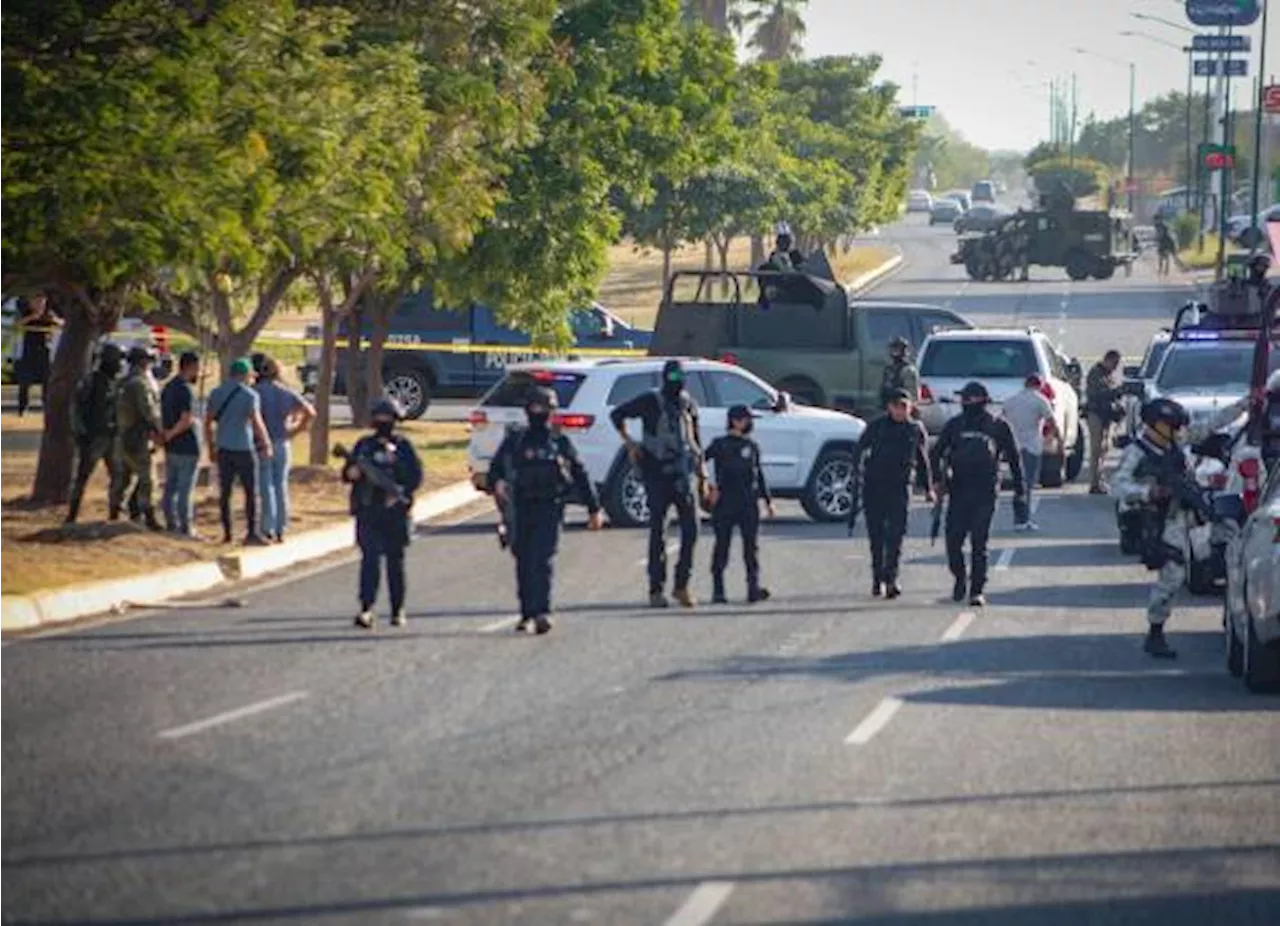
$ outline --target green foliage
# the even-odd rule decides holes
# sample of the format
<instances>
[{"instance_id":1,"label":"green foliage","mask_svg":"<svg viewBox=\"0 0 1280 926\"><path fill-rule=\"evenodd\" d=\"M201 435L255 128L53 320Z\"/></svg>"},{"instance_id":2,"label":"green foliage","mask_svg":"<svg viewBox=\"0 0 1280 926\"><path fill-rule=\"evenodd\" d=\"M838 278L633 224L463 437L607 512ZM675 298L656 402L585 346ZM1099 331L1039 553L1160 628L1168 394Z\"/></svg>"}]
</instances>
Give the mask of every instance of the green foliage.
<instances>
[{"instance_id":1,"label":"green foliage","mask_svg":"<svg viewBox=\"0 0 1280 926\"><path fill-rule=\"evenodd\" d=\"M1188 212L1182 212L1174 218L1171 229L1175 237L1179 250L1188 248L1194 243L1198 236L1200 229L1200 223L1198 215Z\"/></svg>"},{"instance_id":2,"label":"green foliage","mask_svg":"<svg viewBox=\"0 0 1280 926\"><path fill-rule=\"evenodd\" d=\"M1068 189L1075 197L1084 197L1096 193L1107 185L1108 175L1105 166L1097 162L1077 156L1073 161L1067 158L1051 158L1038 161L1028 168L1039 191L1048 192L1057 189L1060 183L1065 183Z\"/></svg>"},{"instance_id":3,"label":"green foliage","mask_svg":"<svg viewBox=\"0 0 1280 926\"><path fill-rule=\"evenodd\" d=\"M991 172L990 158L987 151L969 142L947 122L941 114L934 113L924 127L914 162L915 173L919 176L926 174L928 169L932 169L936 189L941 191L958 188L968 189L975 181L989 177Z\"/></svg>"},{"instance_id":4,"label":"green foliage","mask_svg":"<svg viewBox=\"0 0 1280 926\"><path fill-rule=\"evenodd\" d=\"M806 32L803 11L809 0L747 0L747 9L741 16L742 25L750 32L748 46L757 53L761 61L792 61L798 59L803 52L803 38Z\"/></svg>"}]
</instances>

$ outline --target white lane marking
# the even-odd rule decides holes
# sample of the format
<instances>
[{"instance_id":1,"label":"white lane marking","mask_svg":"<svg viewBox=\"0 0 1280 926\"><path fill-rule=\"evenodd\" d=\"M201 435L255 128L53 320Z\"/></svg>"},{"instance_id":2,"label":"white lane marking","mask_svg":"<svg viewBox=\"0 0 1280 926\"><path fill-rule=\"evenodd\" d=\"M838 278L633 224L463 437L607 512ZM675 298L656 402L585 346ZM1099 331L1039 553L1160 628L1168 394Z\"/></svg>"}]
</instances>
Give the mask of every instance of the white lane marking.
<instances>
[{"instance_id":1,"label":"white lane marking","mask_svg":"<svg viewBox=\"0 0 1280 926\"><path fill-rule=\"evenodd\" d=\"M440 920L451 916L456 912L447 908L441 907L420 907L418 908L411 908L405 912L405 916L410 919L417 920Z\"/></svg>"},{"instance_id":2,"label":"white lane marking","mask_svg":"<svg viewBox=\"0 0 1280 926\"><path fill-rule=\"evenodd\" d=\"M513 629L518 619L519 618L509 616L482 626L478 629L480 633L494 633L506 629Z\"/></svg>"},{"instance_id":3,"label":"white lane marking","mask_svg":"<svg viewBox=\"0 0 1280 926\"><path fill-rule=\"evenodd\" d=\"M940 638L941 642L952 642L960 638L964 632L976 618L975 613L967 611L959 614L955 620L946 630Z\"/></svg>"},{"instance_id":4,"label":"white lane marking","mask_svg":"<svg viewBox=\"0 0 1280 926\"><path fill-rule=\"evenodd\" d=\"M997 571L1009 570L1010 565L1015 551L1013 547L1003 549L994 568Z\"/></svg>"},{"instance_id":5,"label":"white lane marking","mask_svg":"<svg viewBox=\"0 0 1280 926\"><path fill-rule=\"evenodd\" d=\"M1033 497L1030 509L1030 514L1035 515L1040 507L1041 497L1037 495Z\"/></svg>"},{"instance_id":6,"label":"white lane marking","mask_svg":"<svg viewBox=\"0 0 1280 926\"><path fill-rule=\"evenodd\" d=\"M309 697L306 691L294 691L258 702L185 725L158 732L158 737L164 739L179 739L221 725L273 709Z\"/></svg>"},{"instance_id":7,"label":"white lane marking","mask_svg":"<svg viewBox=\"0 0 1280 926\"><path fill-rule=\"evenodd\" d=\"M664 926L705 926L715 915L735 888L733 882L723 881L707 881L698 885L680 907L664 921Z\"/></svg>"},{"instance_id":8,"label":"white lane marking","mask_svg":"<svg viewBox=\"0 0 1280 926\"><path fill-rule=\"evenodd\" d=\"M846 745L864 745L872 739L879 731L885 727L894 715L902 706L903 701L894 697L886 697L862 720L844 740Z\"/></svg>"}]
</instances>

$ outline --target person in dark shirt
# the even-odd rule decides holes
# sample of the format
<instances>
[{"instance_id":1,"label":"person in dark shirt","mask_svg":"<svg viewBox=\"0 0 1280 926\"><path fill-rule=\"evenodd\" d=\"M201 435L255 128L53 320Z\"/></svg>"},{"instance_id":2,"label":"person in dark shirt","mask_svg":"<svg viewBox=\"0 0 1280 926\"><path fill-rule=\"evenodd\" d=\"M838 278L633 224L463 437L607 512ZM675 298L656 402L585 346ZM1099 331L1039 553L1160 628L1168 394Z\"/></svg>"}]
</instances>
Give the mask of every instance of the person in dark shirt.
<instances>
[{"instance_id":1,"label":"person in dark shirt","mask_svg":"<svg viewBox=\"0 0 1280 926\"><path fill-rule=\"evenodd\" d=\"M861 469L860 494L870 544L873 576L872 595L894 599L902 594L898 579L901 550L906 529L911 489L917 468L924 474L926 487L932 484L927 449L927 434L922 425L911 417L912 396L905 388L897 388L888 393L887 414L873 420L865 429L855 449L854 458L855 473ZM850 529L858 512L858 505L851 508ZM931 492L925 498L932 501Z\"/></svg>"},{"instance_id":2,"label":"person in dark shirt","mask_svg":"<svg viewBox=\"0 0 1280 926\"><path fill-rule=\"evenodd\" d=\"M930 457L936 493L949 492L945 530L949 566L955 581L953 595L955 602L964 601L967 586L971 606L985 606L984 590L987 577L987 544L999 486L1001 458L1009 467L1013 480L1015 497L1024 497L1024 477L1019 450L1009 424L991 415L987 407L990 397L984 385L973 380L959 391L963 411L943 427ZM967 580L963 548L966 537L970 539L972 568Z\"/></svg>"},{"instance_id":3,"label":"person in dark shirt","mask_svg":"<svg viewBox=\"0 0 1280 926\"><path fill-rule=\"evenodd\" d=\"M29 407L31 386L40 385L42 402L47 401L47 387L50 370L50 344L53 332L62 325L61 319L50 307L47 296L43 293L37 293L28 300L24 300L20 309L19 327L22 332L22 353L16 365L18 388L17 410L19 417L23 416Z\"/></svg>"},{"instance_id":4,"label":"person in dark shirt","mask_svg":"<svg viewBox=\"0 0 1280 926\"><path fill-rule=\"evenodd\" d=\"M713 603L727 603L724 588L724 571L727 565L732 534L735 527L741 532L749 604L770 598L770 592L760 584L758 553L759 503L764 500L769 517L774 517L775 510L762 469L760 446L749 436L753 428L753 416L745 405L735 405L729 409L727 416L727 435L715 439L706 450L705 460L714 465L715 479L709 491L715 535L712 566L713 586Z\"/></svg>"},{"instance_id":5,"label":"person in dark shirt","mask_svg":"<svg viewBox=\"0 0 1280 926\"><path fill-rule=\"evenodd\" d=\"M162 508L169 531L195 538L193 526L194 512L193 494L201 451L194 405L195 398L193 385L199 377L200 359L195 352L185 352L180 356L177 374L167 383L161 395L161 415L162 437L166 453Z\"/></svg>"},{"instance_id":6,"label":"person in dark shirt","mask_svg":"<svg viewBox=\"0 0 1280 926\"><path fill-rule=\"evenodd\" d=\"M621 437L633 464L638 466L645 484L650 511L649 556L648 572L650 607L669 607L664 593L667 571L665 530L668 510L674 505L678 514L681 532L680 549L675 574L673 595L683 607L694 607L696 602L689 588L698 527L696 492L702 492L706 480L699 436L697 406L685 390L685 372L681 363L673 359L663 364L661 389L642 394L614 408L610 418ZM638 445L626 432L626 421L638 418L643 422L643 441Z\"/></svg>"}]
</instances>

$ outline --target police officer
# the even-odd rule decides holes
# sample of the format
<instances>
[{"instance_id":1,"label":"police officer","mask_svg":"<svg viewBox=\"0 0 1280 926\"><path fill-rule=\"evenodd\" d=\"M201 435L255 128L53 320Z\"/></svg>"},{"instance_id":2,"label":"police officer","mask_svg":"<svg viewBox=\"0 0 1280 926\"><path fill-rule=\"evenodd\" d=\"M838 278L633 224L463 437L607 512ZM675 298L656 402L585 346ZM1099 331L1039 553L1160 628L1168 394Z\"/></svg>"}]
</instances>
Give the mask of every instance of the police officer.
<instances>
[{"instance_id":1,"label":"police officer","mask_svg":"<svg viewBox=\"0 0 1280 926\"><path fill-rule=\"evenodd\" d=\"M588 529L597 530L603 525L598 498L570 440L552 428L551 417L559 402L554 391L540 387L531 389L526 401L527 427L510 429L495 455L488 475L497 503L505 509L510 547L516 559L517 586L521 615L515 629L521 633L532 623L539 636L550 631L552 561L557 551L566 495L571 488L586 503L589 513Z\"/></svg>"},{"instance_id":2,"label":"police officer","mask_svg":"<svg viewBox=\"0 0 1280 926\"><path fill-rule=\"evenodd\" d=\"M343 480L351 484L350 508L355 518L357 543L361 552L359 587L360 611L355 620L356 626L372 630L376 621L373 609L377 599L382 562L385 558L393 627L406 625L405 600L406 596L405 551L411 539L411 513L413 494L422 484L423 472L419 458L410 440L395 433L396 424L403 416L399 405L388 396L373 401L370 414L374 433L361 438L352 449L343 472Z\"/></svg>"},{"instance_id":3,"label":"police officer","mask_svg":"<svg viewBox=\"0 0 1280 926\"><path fill-rule=\"evenodd\" d=\"M1188 412L1178 403L1165 397L1147 401L1140 410L1140 418L1144 426L1141 434L1126 446L1112 480L1111 493L1121 503L1141 506L1144 566L1159 572L1147 605L1148 632L1143 649L1155 658L1176 658L1176 653L1164 638L1164 625L1171 613L1172 600L1186 577L1185 551L1188 545L1188 521L1194 510L1175 486L1185 477L1188 465L1181 443L1190 420Z\"/></svg>"},{"instance_id":4,"label":"police officer","mask_svg":"<svg viewBox=\"0 0 1280 926\"><path fill-rule=\"evenodd\" d=\"M137 513L143 517L147 528L158 531L164 529L155 516L152 500L152 441L160 439L161 427L158 389L151 372L155 354L150 348L138 345L131 348L127 355L129 371L119 389L116 401L116 433L114 439L114 469L109 495L109 518L117 521L126 492L136 479Z\"/></svg>"},{"instance_id":5,"label":"police officer","mask_svg":"<svg viewBox=\"0 0 1280 926\"><path fill-rule=\"evenodd\" d=\"M633 464L638 465L645 484L650 513L648 577L650 607L661 608L670 606L664 592L667 575L666 532L667 513L673 505L676 509L680 526L680 549L675 571L673 595L683 607L693 607L697 604L689 588L694 550L698 531L698 505L694 492L701 493L706 482L699 432L697 406L685 389L686 375L680 360L670 359L662 367L660 389L644 393L614 408L610 418L621 437ZM626 432L626 421L638 418L643 422L643 441L638 446Z\"/></svg>"},{"instance_id":6,"label":"police officer","mask_svg":"<svg viewBox=\"0 0 1280 926\"><path fill-rule=\"evenodd\" d=\"M72 409L72 428L77 450L77 466L66 523L76 523L87 483L99 461L103 462L110 476L113 471L113 459L118 381L123 359L118 347L110 342L101 346L95 369L78 385Z\"/></svg>"},{"instance_id":7,"label":"police officer","mask_svg":"<svg viewBox=\"0 0 1280 926\"><path fill-rule=\"evenodd\" d=\"M715 536L712 561L713 603L727 603L724 587L724 571L727 565L732 534L735 527L741 532L744 562L746 571L748 604L768 599L771 593L760 584L758 552L759 504L764 501L769 518L775 517L775 509L763 474L759 444L749 436L753 429L753 417L746 405L735 405L728 410L726 426L728 434L715 439L706 449L706 460L714 465L715 480L709 491Z\"/></svg>"},{"instance_id":8,"label":"police officer","mask_svg":"<svg viewBox=\"0 0 1280 926\"><path fill-rule=\"evenodd\" d=\"M769 256L763 269L781 272L795 272L800 271L804 263L804 256L793 246L793 239L789 225L784 222L778 223L774 249Z\"/></svg>"},{"instance_id":9,"label":"police officer","mask_svg":"<svg viewBox=\"0 0 1280 926\"><path fill-rule=\"evenodd\" d=\"M886 414L868 424L854 451L854 470L861 471L859 495L866 521L871 550L873 579L872 594L893 599L901 595L898 574L902 543L906 528L911 488L917 466L924 475L925 486L932 486L927 448L927 434L921 424L911 418L912 400L906 389L897 389L889 397ZM851 532L858 514L859 505L851 507L849 526ZM926 499L932 502L932 492L926 492Z\"/></svg>"},{"instance_id":10,"label":"police officer","mask_svg":"<svg viewBox=\"0 0 1280 926\"><path fill-rule=\"evenodd\" d=\"M953 600L963 602L967 589L970 605L977 607L985 606L984 590L987 577L987 544L998 491L1001 459L1010 467L1016 496L1021 497L1026 488L1017 444L1008 423L991 415L987 408L990 398L987 389L980 382L970 381L959 391L963 411L945 424L929 457L937 493L950 493L945 526L948 561L954 579ZM963 550L966 536L971 542L971 569L967 578Z\"/></svg>"},{"instance_id":11,"label":"police officer","mask_svg":"<svg viewBox=\"0 0 1280 926\"><path fill-rule=\"evenodd\" d=\"M911 403L916 404L919 400L919 373L917 368L910 360L910 343L901 336L896 336L889 342L888 353L888 361L883 370L880 394L880 404L883 409L898 391L905 390Z\"/></svg>"}]
</instances>

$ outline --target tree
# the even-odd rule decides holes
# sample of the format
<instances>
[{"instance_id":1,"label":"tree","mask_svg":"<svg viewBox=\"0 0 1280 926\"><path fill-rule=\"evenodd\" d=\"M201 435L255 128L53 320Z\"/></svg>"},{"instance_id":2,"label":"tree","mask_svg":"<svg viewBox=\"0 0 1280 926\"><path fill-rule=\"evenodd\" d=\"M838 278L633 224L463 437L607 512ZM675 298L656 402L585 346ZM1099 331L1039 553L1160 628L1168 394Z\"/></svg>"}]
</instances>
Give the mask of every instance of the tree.
<instances>
[{"instance_id":1,"label":"tree","mask_svg":"<svg viewBox=\"0 0 1280 926\"><path fill-rule=\"evenodd\" d=\"M1065 184L1068 190L1077 198L1091 195L1106 187L1108 182L1108 173L1105 166L1095 161L1077 156L1074 160L1063 158L1041 160L1032 166L1029 171L1035 181L1038 190L1043 193L1052 191L1058 188L1059 184Z\"/></svg>"},{"instance_id":2,"label":"tree","mask_svg":"<svg viewBox=\"0 0 1280 926\"><path fill-rule=\"evenodd\" d=\"M718 254L720 272L728 272L728 249L735 238L762 229L779 213L780 192L777 186L777 175L758 163L731 161L691 178L686 186L689 199L695 206L692 217L693 234L710 242Z\"/></svg>"},{"instance_id":3,"label":"tree","mask_svg":"<svg viewBox=\"0 0 1280 926\"><path fill-rule=\"evenodd\" d=\"M757 52L762 61L783 61L799 59L803 52L802 41L806 31L802 9L807 6L808 0L750 0L751 8L743 17L744 25L752 30L747 45Z\"/></svg>"},{"instance_id":4,"label":"tree","mask_svg":"<svg viewBox=\"0 0 1280 926\"><path fill-rule=\"evenodd\" d=\"M936 113L930 117L923 130L924 139L916 163L921 164L920 159L926 158L933 169L937 188L943 190L958 188L968 189L974 181L986 178L990 172L990 158L987 151L971 143L948 123L942 114Z\"/></svg>"},{"instance_id":5,"label":"tree","mask_svg":"<svg viewBox=\"0 0 1280 926\"><path fill-rule=\"evenodd\" d=\"M185 256L186 208L190 203L189 177L172 166L190 142L199 99L211 76L200 60L205 13L194 16L181 4L136 0L92 4L63 0L15 0L4 7L3 62L4 285L10 291L49 289L66 320L45 399L44 432L31 496L38 502L61 504L68 498L74 454L70 429L70 411L75 384L85 372L92 342L114 327L125 307L133 305L157 269ZM209 223L197 216L197 228Z\"/></svg>"}]
</instances>

